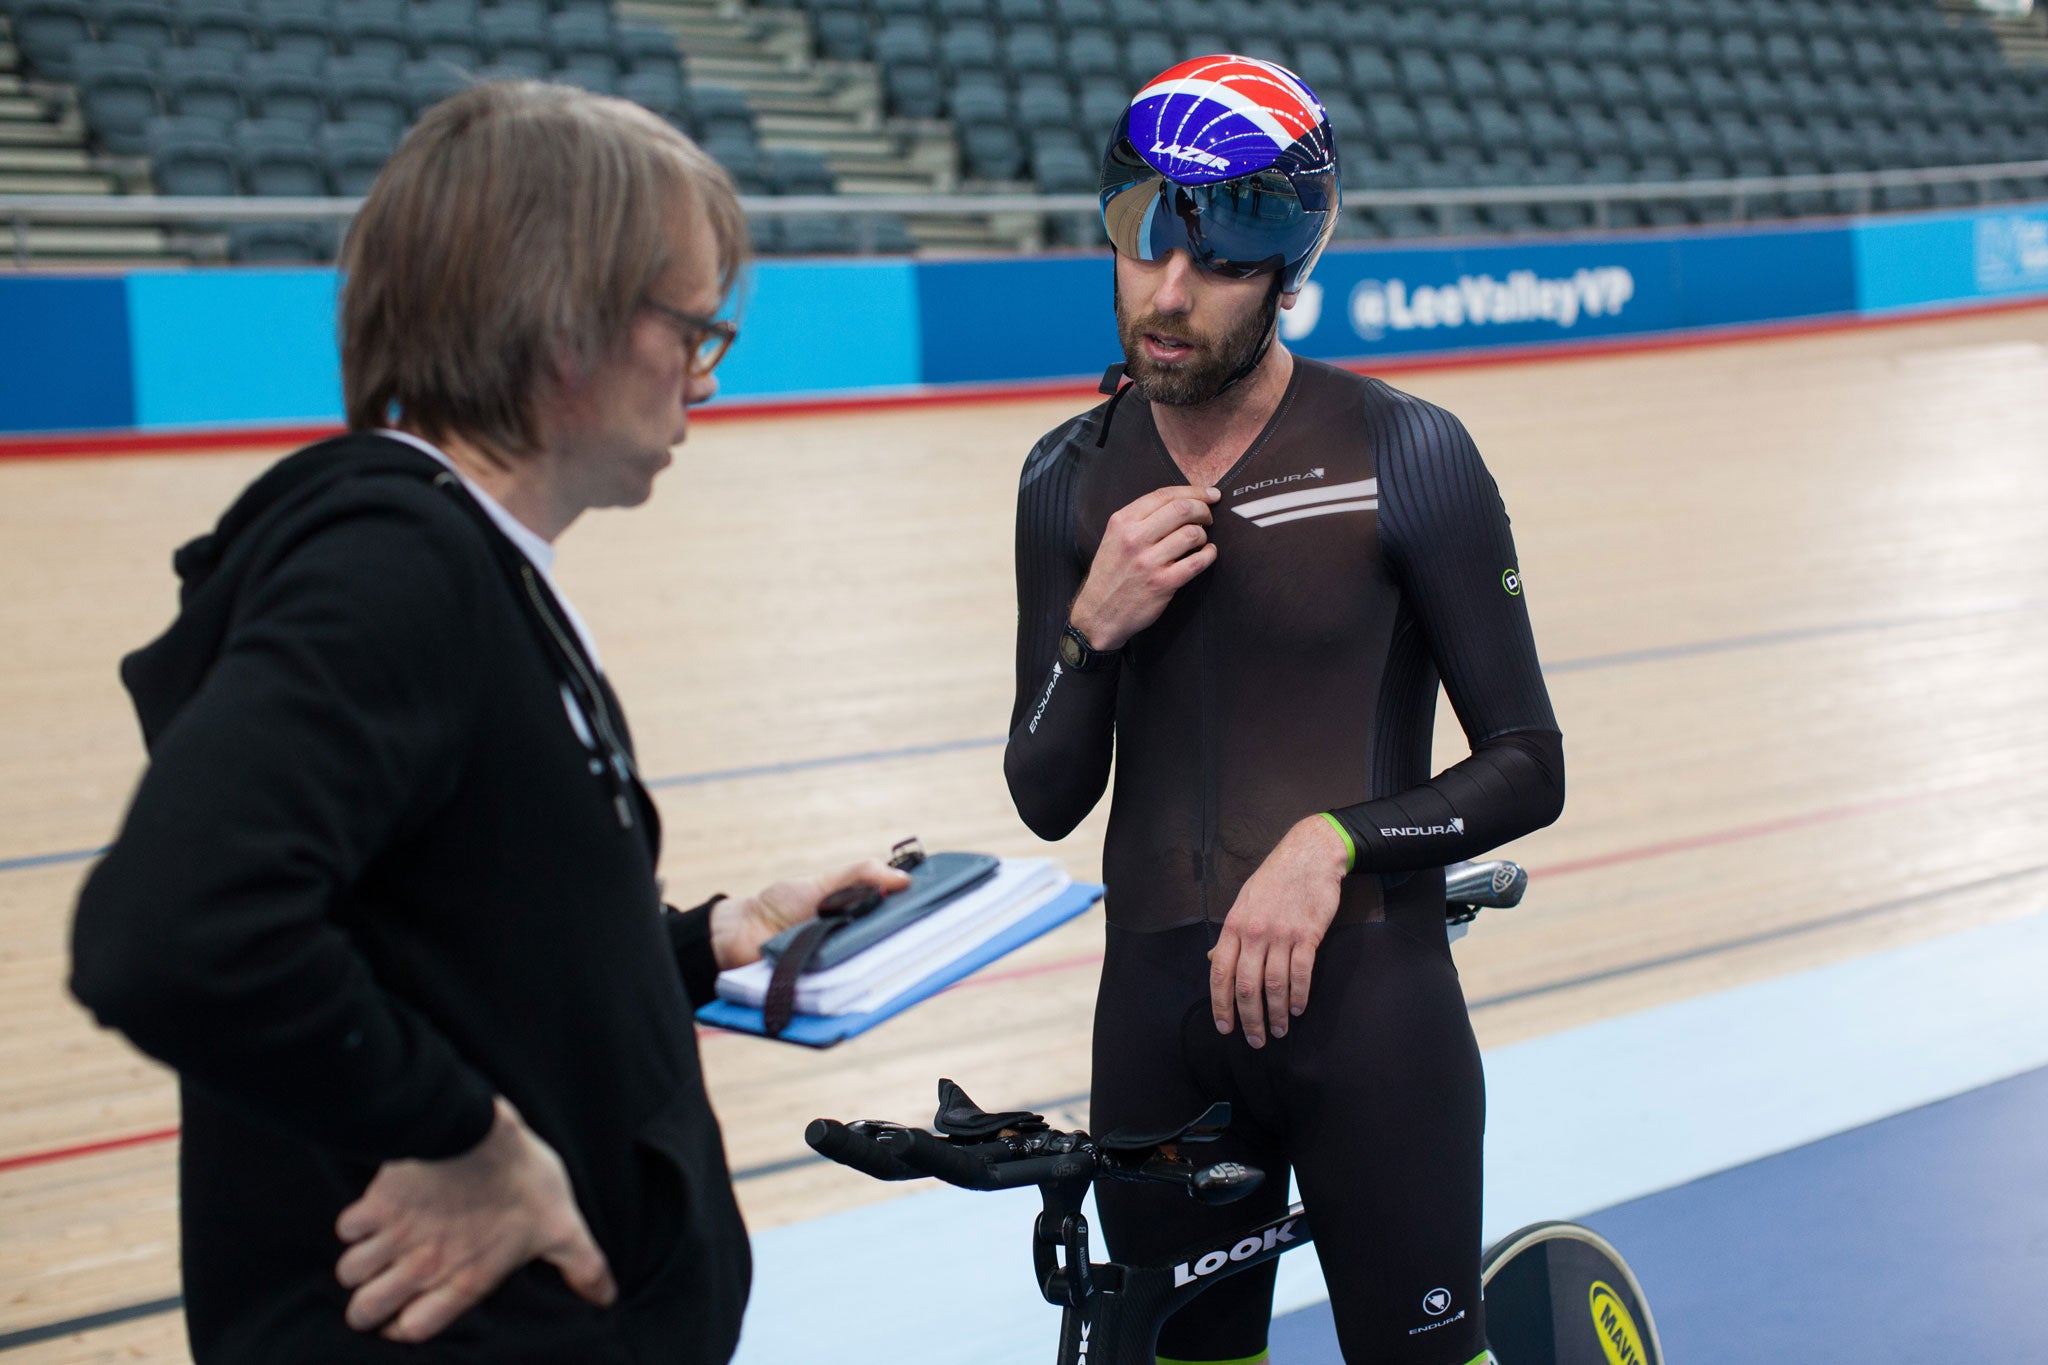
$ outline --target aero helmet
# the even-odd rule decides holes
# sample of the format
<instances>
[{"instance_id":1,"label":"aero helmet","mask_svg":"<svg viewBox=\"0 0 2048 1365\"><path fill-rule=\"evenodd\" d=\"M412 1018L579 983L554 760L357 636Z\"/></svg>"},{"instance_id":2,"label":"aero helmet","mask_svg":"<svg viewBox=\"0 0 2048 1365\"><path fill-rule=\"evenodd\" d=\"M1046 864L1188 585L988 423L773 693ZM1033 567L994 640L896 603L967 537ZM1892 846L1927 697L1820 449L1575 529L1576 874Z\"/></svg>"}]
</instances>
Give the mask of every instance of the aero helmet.
<instances>
[{"instance_id":1,"label":"aero helmet","mask_svg":"<svg viewBox=\"0 0 2048 1365\"><path fill-rule=\"evenodd\" d=\"M1182 248L1205 270L1236 278L1277 271L1282 294L1302 286L1333 231L1340 207L1337 153L1325 109L1300 77L1276 63L1221 53L1192 59L1162 72L1136 93L1119 122L1103 158L1098 190L1104 226L1117 253L1150 261Z\"/></svg>"}]
</instances>

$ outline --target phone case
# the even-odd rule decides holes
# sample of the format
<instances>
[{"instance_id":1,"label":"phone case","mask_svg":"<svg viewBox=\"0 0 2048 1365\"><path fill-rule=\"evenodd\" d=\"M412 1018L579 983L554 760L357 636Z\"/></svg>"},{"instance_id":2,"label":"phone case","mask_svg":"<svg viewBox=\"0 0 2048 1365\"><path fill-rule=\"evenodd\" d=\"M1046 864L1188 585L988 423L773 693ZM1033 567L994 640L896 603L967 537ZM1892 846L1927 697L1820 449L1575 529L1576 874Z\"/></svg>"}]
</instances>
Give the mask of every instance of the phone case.
<instances>
[{"instance_id":1,"label":"phone case","mask_svg":"<svg viewBox=\"0 0 2048 1365\"><path fill-rule=\"evenodd\" d=\"M850 922L826 936L803 969L806 974L831 968L929 914L993 876L1000 865L997 856L976 853L945 852L932 854L910 871L911 886L884 899L881 905L864 917ZM763 944L763 957L776 962L801 928L799 924Z\"/></svg>"}]
</instances>

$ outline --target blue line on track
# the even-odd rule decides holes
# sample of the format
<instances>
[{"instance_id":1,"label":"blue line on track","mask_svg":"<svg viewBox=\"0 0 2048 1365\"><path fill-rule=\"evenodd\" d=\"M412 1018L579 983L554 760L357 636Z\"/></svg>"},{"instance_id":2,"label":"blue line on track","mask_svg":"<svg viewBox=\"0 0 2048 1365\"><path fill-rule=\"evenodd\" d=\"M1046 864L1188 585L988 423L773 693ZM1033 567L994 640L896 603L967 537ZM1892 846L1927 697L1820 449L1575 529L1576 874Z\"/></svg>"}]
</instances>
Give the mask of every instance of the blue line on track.
<instances>
[{"instance_id":1,"label":"blue line on track","mask_svg":"<svg viewBox=\"0 0 2048 1365\"><path fill-rule=\"evenodd\" d=\"M0 873L39 867L86 861L95 858L108 851L106 847L26 856L9 859L0 859Z\"/></svg>"},{"instance_id":2,"label":"blue line on track","mask_svg":"<svg viewBox=\"0 0 2048 1365\"><path fill-rule=\"evenodd\" d=\"M778 775L824 768L931 755L998 746L1006 742L1006 735L947 741L889 749L877 750L659 778L644 781L647 788L658 789L702 785L729 780Z\"/></svg>"},{"instance_id":3,"label":"blue line on track","mask_svg":"<svg viewBox=\"0 0 2048 1365\"><path fill-rule=\"evenodd\" d=\"M1931 613L1816 626L1735 636L1555 661L1544 668L1548 676L1806 642L1815 640L2000 616L2048 608L2048 600L2031 599L1998 606L1948 613ZM998 735L947 741L654 778L644 784L651 789L669 789L997 747L1006 743L1007 737ZM0 873L89 860L106 852L105 847L0 859Z\"/></svg>"}]
</instances>

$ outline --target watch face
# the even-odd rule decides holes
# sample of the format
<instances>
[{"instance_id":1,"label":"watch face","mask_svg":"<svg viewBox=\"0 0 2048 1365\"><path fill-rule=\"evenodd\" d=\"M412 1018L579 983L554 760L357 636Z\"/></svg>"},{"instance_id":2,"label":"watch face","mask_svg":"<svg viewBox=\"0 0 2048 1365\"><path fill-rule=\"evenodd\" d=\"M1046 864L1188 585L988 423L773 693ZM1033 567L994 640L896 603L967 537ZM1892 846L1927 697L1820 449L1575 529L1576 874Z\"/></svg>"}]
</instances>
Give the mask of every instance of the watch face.
<instances>
[{"instance_id":1,"label":"watch face","mask_svg":"<svg viewBox=\"0 0 2048 1365\"><path fill-rule=\"evenodd\" d=\"M1062 636L1059 642L1059 652L1062 659L1069 667L1078 668L1082 665L1082 652L1079 642L1070 634Z\"/></svg>"}]
</instances>

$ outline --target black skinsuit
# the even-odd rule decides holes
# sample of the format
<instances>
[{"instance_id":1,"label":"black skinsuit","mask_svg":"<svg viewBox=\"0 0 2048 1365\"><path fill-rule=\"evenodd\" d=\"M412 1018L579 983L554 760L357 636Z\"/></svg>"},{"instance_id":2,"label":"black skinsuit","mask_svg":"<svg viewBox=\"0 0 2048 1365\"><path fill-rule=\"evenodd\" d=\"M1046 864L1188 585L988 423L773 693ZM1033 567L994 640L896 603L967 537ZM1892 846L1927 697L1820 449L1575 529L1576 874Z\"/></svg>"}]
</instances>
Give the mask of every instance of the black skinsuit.
<instances>
[{"instance_id":1,"label":"black skinsuit","mask_svg":"<svg viewBox=\"0 0 2048 1365\"><path fill-rule=\"evenodd\" d=\"M1104 854L1109 934L1096 1022L1093 1122L1097 1129L1178 1124L1219 1097L1235 1104L1234 1155L1270 1173L1259 1197L1218 1211L1131 1184L1097 1190L1111 1248L1120 1259L1163 1259L1284 1206L1288 1164L1299 1173L1348 1361L1467 1362L1484 1348L1478 1292L1482 1075L1443 928L1443 868L1555 820L1563 800L1562 742L1542 683L1504 508L1470 438L1451 415L1370 379L1296 357L1291 382L1268 426L1224 477L1210 532L1218 556L1106 670L1075 672L1056 663L1058 637L1112 513L1158 487L1184 483L1142 400L1107 403L1049 433L1024 466L1018 518L1019 674L1005 769L1019 812L1041 837L1061 838L1100 800L1115 752L1117 778ZM1357 848L1335 922L1318 953L1309 1006L1288 1034L1256 1052L1209 1020L1206 953L1243 883L1296 820L1333 811ZM1236 1360L1262 1351L1273 1275L1270 1268L1227 1279L1165 1327L1159 1353L1174 1360ZM1439 677L1463 723L1474 754L1431 780L1430 746Z\"/></svg>"}]
</instances>

